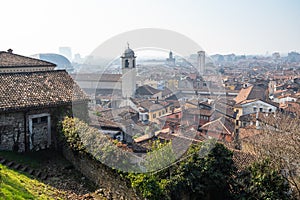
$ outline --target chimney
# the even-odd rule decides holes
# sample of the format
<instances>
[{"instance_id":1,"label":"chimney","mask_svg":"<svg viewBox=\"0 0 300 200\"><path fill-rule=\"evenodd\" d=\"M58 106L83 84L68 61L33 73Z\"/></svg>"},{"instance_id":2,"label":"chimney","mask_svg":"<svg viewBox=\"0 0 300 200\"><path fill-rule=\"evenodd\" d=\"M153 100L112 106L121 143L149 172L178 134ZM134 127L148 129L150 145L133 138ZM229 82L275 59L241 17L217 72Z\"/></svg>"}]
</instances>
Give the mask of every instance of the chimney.
<instances>
[{"instance_id":1,"label":"chimney","mask_svg":"<svg viewBox=\"0 0 300 200\"><path fill-rule=\"evenodd\" d=\"M11 54L12 54L13 50L12 49L8 49L7 52Z\"/></svg>"}]
</instances>

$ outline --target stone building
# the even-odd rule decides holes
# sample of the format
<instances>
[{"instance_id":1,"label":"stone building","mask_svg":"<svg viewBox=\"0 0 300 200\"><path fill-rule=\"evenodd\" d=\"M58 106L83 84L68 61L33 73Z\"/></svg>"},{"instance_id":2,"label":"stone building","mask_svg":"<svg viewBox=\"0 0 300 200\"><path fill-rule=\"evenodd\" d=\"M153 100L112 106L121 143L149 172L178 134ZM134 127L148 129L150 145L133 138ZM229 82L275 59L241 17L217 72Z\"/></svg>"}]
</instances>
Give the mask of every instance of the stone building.
<instances>
[{"instance_id":1,"label":"stone building","mask_svg":"<svg viewBox=\"0 0 300 200\"><path fill-rule=\"evenodd\" d=\"M42 149L57 145L57 122L67 115L71 116L76 111L84 114L83 110L87 112L87 98L85 94L73 80L65 70L45 70L43 64L50 63L10 53L6 53L0 52L0 69L9 67L13 69L18 66L20 68L19 71L0 73L0 150L5 150L26 151ZM25 71L30 68L35 69L32 71ZM5 59L2 58L5 54Z\"/></svg>"}]
</instances>

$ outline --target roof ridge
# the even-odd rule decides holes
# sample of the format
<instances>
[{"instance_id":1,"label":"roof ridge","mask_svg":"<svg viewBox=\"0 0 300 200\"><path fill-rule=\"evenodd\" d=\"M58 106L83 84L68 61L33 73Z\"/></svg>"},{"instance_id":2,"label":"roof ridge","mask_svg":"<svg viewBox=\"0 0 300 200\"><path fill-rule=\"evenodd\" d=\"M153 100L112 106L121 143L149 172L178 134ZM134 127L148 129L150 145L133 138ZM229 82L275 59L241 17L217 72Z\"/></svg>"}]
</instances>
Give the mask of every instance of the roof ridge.
<instances>
[{"instance_id":1,"label":"roof ridge","mask_svg":"<svg viewBox=\"0 0 300 200\"><path fill-rule=\"evenodd\" d=\"M25 64L27 63L20 64L2 65L0 61L0 66L8 67L21 66L31 66L29 65L36 66L56 66L56 64L43 60L35 58L29 57L30 56L25 56L13 53L11 53L4 51L0 51L1 54L0 55L2 54L2 55L4 54L9 56L13 56L29 60L39 62L34 64L33 63L31 64Z\"/></svg>"}]
</instances>

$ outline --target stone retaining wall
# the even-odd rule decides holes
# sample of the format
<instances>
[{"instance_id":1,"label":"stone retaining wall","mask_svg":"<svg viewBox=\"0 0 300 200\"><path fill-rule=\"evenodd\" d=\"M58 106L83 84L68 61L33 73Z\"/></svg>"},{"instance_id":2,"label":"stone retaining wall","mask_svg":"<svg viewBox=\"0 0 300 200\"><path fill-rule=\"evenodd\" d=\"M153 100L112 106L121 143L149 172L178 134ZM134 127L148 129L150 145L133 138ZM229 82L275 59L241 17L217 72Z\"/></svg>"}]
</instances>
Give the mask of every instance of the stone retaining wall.
<instances>
[{"instance_id":1,"label":"stone retaining wall","mask_svg":"<svg viewBox=\"0 0 300 200\"><path fill-rule=\"evenodd\" d=\"M65 145L62 150L64 157L71 162L78 171L79 171L90 180L96 184L100 188L104 189L104 194L108 199L125 200L136 200L141 199L136 194L134 190L126 184L125 180L122 179L119 174L115 172L111 169L98 161L94 160L86 155L85 154L75 153Z\"/></svg>"}]
</instances>

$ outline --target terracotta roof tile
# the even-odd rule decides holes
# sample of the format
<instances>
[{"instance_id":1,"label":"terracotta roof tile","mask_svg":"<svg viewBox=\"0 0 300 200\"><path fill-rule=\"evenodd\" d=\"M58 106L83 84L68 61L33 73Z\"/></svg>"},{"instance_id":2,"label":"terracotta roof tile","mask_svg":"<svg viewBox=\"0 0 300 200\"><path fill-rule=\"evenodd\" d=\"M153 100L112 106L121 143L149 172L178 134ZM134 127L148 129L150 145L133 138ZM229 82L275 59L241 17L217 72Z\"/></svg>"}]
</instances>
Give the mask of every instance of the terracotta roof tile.
<instances>
[{"instance_id":1,"label":"terracotta roof tile","mask_svg":"<svg viewBox=\"0 0 300 200\"><path fill-rule=\"evenodd\" d=\"M37 59L19 55L2 51L0 51L0 68L13 67L55 67L56 65L52 63L45 61Z\"/></svg>"},{"instance_id":2,"label":"terracotta roof tile","mask_svg":"<svg viewBox=\"0 0 300 200\"><path fill-rule=\"evenodd\" d=\"M109 82L116 82L121 81L122 74L98 74L86 73L84 74L73 74L71 75L74 80L79 81L92 81Z\"/></svg>"},{"instance_id":3,"label":"terracotta roof tile","mask_svg":"<svg viewBox=\"0 0 300 200\"><path fill-rule=\"evenodd\" d=\"M172 90L170 90L170 89L166 87L162 92L162 96L165 97L169 95L173 94Z\"/></svg>"},{"instance_id":4,"label":"terracotta roof tile","mask_svg":"<svg viewBox=\"0 0 300 200\"><path fill-rule=\"evenodd\" d=\"M144 100L140 102L138 102L138 105L145 109L146 109L151 112L152 111L160 110L161 109L165 108L171 104L165 101L158 101L158 103L155 103L155 101L148 100Z\"/></svg>"},{"instance_id":5,"label":"terracotta roof tile","mask_svg":"<svg viewBox=\"0 0 300 200\"><path fill-rule=\"evenodd\" d=\"M0 74L0 112L3 112L13 110L17 110L35 107L39 107L52 106L62 105L71 103L75 101L86 101L87 97L77 84L75 84L73 80L65 70L50 71L28 72L10 73L6 73Z\"/></svg>"},{"instance_id":6,"label":"terracotta roof tile","mask_svg":"<svg viewBox=\"0 0 300 200\"><path fill-rule=\"evenodd\" d=\"M196 115L211 116L214 112L214 110L201 109L195 108L189 108L185 110L185 113L190 114Z\"/></svg>"},{"instance_id":7,"label":"terracotta roof tile","mask_svg":"<svg viewBox=\"0 0 300 200\"><path fill-rule=\"evenodd\" d=\"M250 86L246 88L242 88L237 96L234 100L235 100L237 104L243 101L247 100L248 97L253 87L254 86Z\"/></svg>"},{"instance_id":8,"label":"terracotta roof tile","mask_svg":"<svg viewBox=\"0 0 300 200\"><path fill-rule=\"evenodd\" d=\"M238 104L246 100L251 100L255 99L266 100L265 89L261 88L263 87L255 86L250 86L246 88L242 88L239 93L237 97L234 99L236 102Z\"/></svg>"},{"instance_id":9,"label":"terracotta roof tile","mask_svg":"<svg viewBox=\"0 0 300 200\"><path fill-rule=\"evenodd\" d=\"M140 96L147 95L151 95L151 96L160 92L161 92L161 91L152 87L148 85L144 85L139 87L138 87L136 91L136 95Z\"/></svg>"},{"instance_id":10,"label":"terracotta roof tile","mask_svg":"<svg viewBox=\"0 0 300 200\"><path fill-rule=\"evenodd\" d=\"M231 121L226 118L222 118L222 117L213 121L211 121L207 123L202 126L201 125L201 130L213 131L213 132L226 134L229 135L233 135L234 131L234 125Z\"/></svg>"}]
</instances>

